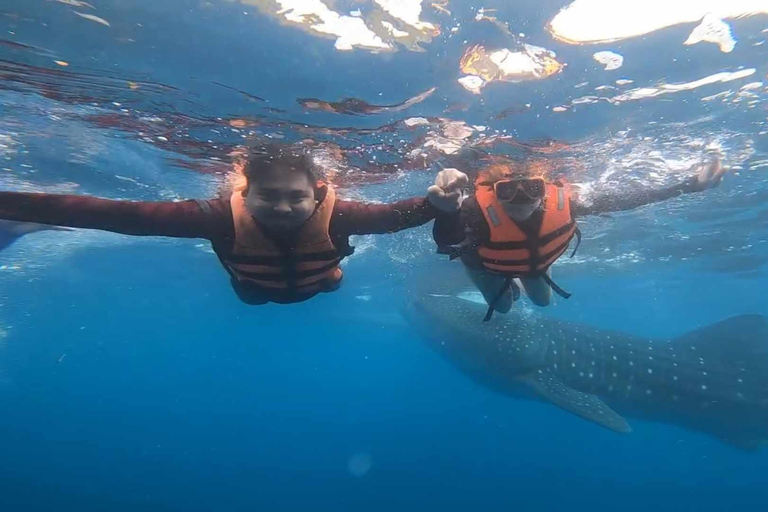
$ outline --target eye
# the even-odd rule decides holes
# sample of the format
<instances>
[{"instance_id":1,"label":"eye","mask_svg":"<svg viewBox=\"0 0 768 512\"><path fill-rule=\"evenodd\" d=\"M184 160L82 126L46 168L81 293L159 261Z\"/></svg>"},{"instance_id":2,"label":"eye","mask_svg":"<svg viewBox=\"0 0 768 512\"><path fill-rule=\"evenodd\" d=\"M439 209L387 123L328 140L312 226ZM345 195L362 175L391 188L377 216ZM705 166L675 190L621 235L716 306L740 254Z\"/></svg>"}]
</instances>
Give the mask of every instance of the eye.
<instances>
[{"instance_id":1,"label":"eye","mask_svg":"<svg viewBox=\"0 0 768 512\"><path fill-rule=\"evenodd\" d=\"M293 203L299 203L303 201L308 197L305 193L293 193L289 196L289 200Z\"/></svg>"}]
</instances>

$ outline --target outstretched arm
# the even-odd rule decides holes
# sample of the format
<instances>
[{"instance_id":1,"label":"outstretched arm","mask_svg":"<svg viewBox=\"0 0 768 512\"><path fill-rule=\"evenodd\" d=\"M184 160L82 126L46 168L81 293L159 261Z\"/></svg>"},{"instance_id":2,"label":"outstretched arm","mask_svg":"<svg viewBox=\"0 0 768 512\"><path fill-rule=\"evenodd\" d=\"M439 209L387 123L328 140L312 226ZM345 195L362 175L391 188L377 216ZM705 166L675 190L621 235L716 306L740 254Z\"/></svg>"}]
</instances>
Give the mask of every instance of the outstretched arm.
<instances>
[{"instance_id":1,"label":"outstretched arm","mask_svg":"<svg viewBox=\"0 0 768 512\"><path fill-rule=\"evenodd\" d=\"M12 221L30 222L48 225L94 229L139 236L162 236L192 238L211 238L215 229L209 215L201 206L202 201L164 202L140 202L109 200L89 196L0 192L0 219ZM214 206L214 201L204 202L210 206Z\"/></svg>"},{"instance_id":2,"label":"outstretched arm","mask_svg":"<svg viewBox=\"0 0 768 512\"><path fill-rule=\"evenodd\" d=\"M373 204L349 201L338 201L335 207L331 224L331 229L334 234L352 235L379 234L393 233L399 231L420 226L435 218L435 208L424 198L413 198L389 204Z\"/></svg>"},{"instance_id":3,"label":"outstretched arm","mask_svg":"<svg viewBox=\"0 0 768 512\"><path fill-rule=\"evenodd\" d=\"M572 215L577 216L592 215L610 212L630 210L649 204L659 202L685 194L702 191L717 186L721 181L726 169L722 167L720 159L718 158L704 164L699 165L700 169L697 175L671 187L658 190L633 190L611 194L606 194L598 196L589 204L584 203L576 197L571 202Z\"/></svg>"}]
</instances>

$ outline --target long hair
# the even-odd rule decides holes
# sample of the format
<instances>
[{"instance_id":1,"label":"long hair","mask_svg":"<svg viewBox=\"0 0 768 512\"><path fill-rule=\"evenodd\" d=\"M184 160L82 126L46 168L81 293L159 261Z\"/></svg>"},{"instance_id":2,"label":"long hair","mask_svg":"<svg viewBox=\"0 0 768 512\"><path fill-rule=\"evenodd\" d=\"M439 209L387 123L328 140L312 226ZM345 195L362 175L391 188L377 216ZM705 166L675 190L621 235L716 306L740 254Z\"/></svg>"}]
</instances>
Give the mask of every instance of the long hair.
<instances>
[{"instance_id":1,"label":"long hair","mask_svg":"<svg viewBox=\"0 0 768 512\"><path fill-rule=\"evenodd\" d=\"M518 160L505 157L495 156L491 156L485 160L489 163L478 171L477 182L486 185L490 185L504 179L519 179L539 177L549 180L553 170L552 164L546 158L541 158Z\"/></svg>"}]
</instances>

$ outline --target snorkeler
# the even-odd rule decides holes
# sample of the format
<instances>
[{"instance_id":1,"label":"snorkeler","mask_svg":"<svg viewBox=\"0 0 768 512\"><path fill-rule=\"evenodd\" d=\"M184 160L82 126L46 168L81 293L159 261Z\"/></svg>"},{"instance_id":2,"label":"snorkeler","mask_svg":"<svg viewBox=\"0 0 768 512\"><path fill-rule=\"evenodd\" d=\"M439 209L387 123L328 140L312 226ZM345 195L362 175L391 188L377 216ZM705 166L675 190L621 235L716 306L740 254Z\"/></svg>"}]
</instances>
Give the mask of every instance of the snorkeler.
<instances>
[{"instance_id":1,"label":"snorkeler","mask_svg":"<svg viewBox=\"0 0 768 512\"><path fill-rule=\"evenodd\" d=\"M354 252L348 237L355 235L391 233L422 225L434 218L436 210L426 198L413 198L391 204L380 205L340 200L332 187L317 180L311 159L303 149L289 146L267 146L250 151L243 168L245 183L223 198L174 202L139 202L110 200L87 196L0 192L0 219L81 228L96 229L138 236L159 236L208 239L223 266L230 275L232 288L244 303L256 305L272 302L284 304L304 301L319 293L337 290L342 279L341 260Z\"/></svg>"},{"instance_id":2,"label":"snorkeler","mask_svg":"<svg viewBox=\"0 0 768 512\"><path fill-rule=\"evenodd\" d=\"M719 158L715 158L699 166L696 175L681 183L665 189L636 191L618 195L599 196L590 204L583 203L569 184L563 181L549 181L542 177L513 171L508 165L493 164L481 171L476 179L474 195L465 199L464 191L470 183L467 175L453 168L442 170L428 191L428 198L440 212L436 218L432 233L440 254L448 254L451 259L460 258L473 282L480 291L489 307L485 320L490 319L494 310L505 314L521 294L515 281L517 277L531 302L543 307L550 303L552 291L565 298L571 296L552 280L550 266L565 253L572 239L581 237L575 217L634 209L644 205L711 188L719 184L725 171Z\"/></svg>"}]
</instances>

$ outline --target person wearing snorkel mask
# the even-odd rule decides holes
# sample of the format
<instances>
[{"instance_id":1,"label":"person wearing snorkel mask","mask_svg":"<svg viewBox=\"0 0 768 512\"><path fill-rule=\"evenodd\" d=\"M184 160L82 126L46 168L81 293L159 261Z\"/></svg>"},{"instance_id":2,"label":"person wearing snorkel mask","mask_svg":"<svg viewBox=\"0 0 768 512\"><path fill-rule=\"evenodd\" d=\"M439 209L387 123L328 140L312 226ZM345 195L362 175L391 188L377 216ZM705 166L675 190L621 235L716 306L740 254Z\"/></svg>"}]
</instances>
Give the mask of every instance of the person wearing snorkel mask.
<instances>
[{"instance_id":1,"label":"person wearing snorkel mask","mask_svg":"<svg viewBox=\"0 0 768 512\"><path fill-rule=\"evenodd\" d=\"M474 193L467 198L465 191L470 183L467 175L455 168L446 168L437 175L434 185L428 188L428 199L439 211L432 231L439 253L449 255L450 259L460 258L473 282L483 295L489 307L485 321L490 319L494 311L506 314L521 294L520 286L535 305L546 306L551 302L552 291L565 298L571 296L552 280L551 267L568 249L575 237L576 241L571 252L572 257L581 239L576 217L633 209L644 205L711 188L719 184L725 171L718 155L691 168L692 177L669 188L658 190L636 190L598 197L588 204L580 200L575 190L565 180L549 180L523 169L517 171L507 164L493 164L480 171L474 183Z\"/></svg>"}]
</instances>

